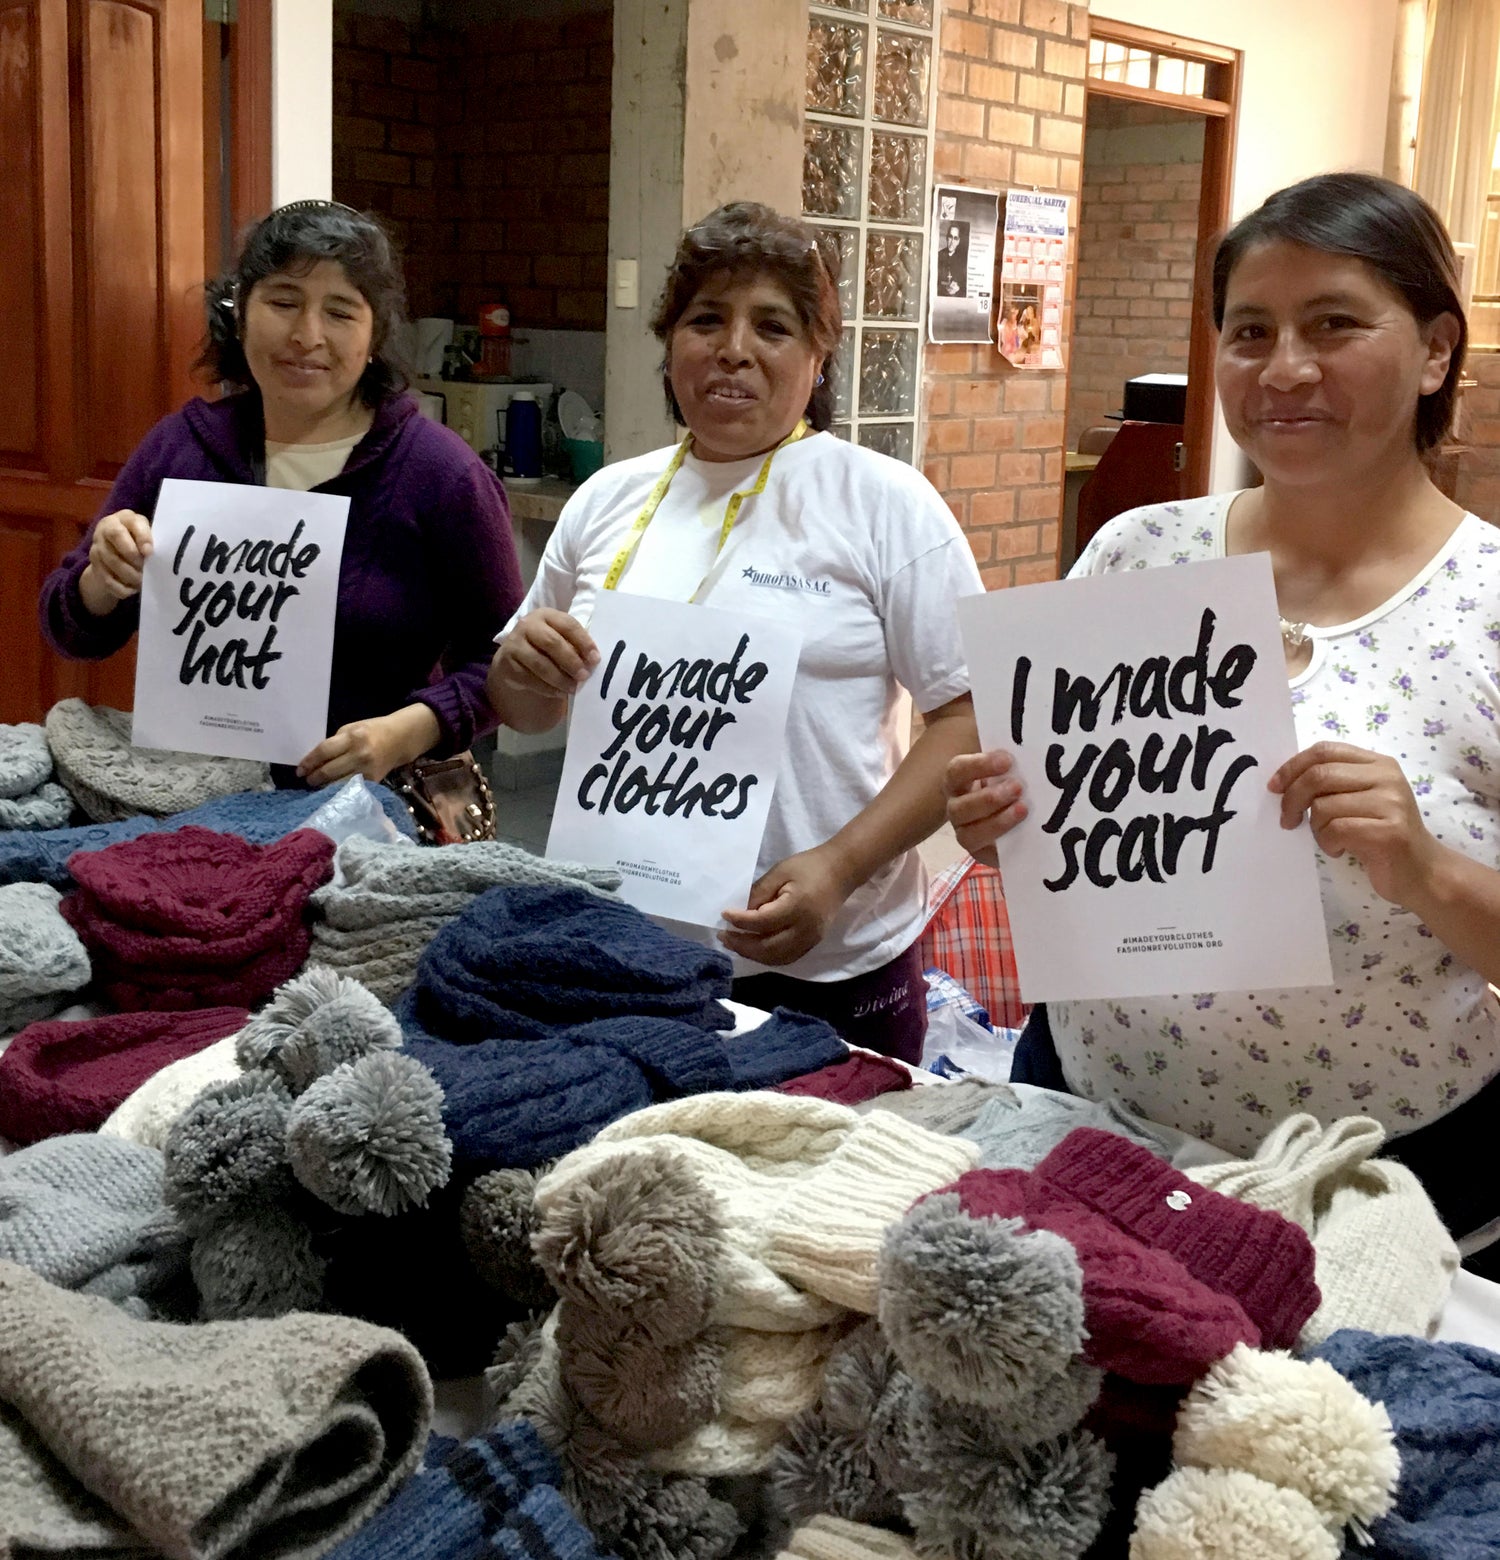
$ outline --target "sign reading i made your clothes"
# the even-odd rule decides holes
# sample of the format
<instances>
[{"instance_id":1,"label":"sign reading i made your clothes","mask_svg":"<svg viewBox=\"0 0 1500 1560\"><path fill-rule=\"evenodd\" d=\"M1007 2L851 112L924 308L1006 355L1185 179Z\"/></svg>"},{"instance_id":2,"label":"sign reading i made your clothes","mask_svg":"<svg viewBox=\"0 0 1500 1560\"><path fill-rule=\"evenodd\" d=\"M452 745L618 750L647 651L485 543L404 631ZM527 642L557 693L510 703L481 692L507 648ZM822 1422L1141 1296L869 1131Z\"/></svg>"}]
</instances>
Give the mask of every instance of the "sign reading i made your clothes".
<instances>
[{"instance_id":1,"label":"sign reading i made your clothes","mask_svg":"<svg viewBox=\"0 0 1500 1560\"><path fill-rule=\"evenodd\" d=\"M294 765L325 737L337 596L349 501L346 497L235 484L166 479L153 518L153 549L143 571L133 731L136 745Z\"/></svg>"},{"instance_id":2,"label":"sign reading i made your clothes","mask_svg":"<svg viewBox=\"0 0 1500 1560\"><path fill-rule=\"evenodd\" d=\"M1257 555L1156 569L1129 571L966 598L959 609L983 745L1013 752L1029 815L998 847L1023 997L1040 1001L1330 984L1331 971L1312 841L1309 828L1281 829L1279 799L1266 789L1270 777L1297 749L1269 560Z\"/></svg>"},{"instance_id":3,"label":"sign reading i made your clothes","mask_svg":"<svg viewBox=\"0 0 1500 1560\"><path fill-rule=\"evenodd\" d=\"M574 700L563 773L548 842L548 856L613 866L622 873L624 898L649 913L702 926L718 926L723 909L742 906L748 897L780 765L801 640L782 625L707 608L615 591L600 594L589 627L602 659Z\"/></svg>"}]
</instances>

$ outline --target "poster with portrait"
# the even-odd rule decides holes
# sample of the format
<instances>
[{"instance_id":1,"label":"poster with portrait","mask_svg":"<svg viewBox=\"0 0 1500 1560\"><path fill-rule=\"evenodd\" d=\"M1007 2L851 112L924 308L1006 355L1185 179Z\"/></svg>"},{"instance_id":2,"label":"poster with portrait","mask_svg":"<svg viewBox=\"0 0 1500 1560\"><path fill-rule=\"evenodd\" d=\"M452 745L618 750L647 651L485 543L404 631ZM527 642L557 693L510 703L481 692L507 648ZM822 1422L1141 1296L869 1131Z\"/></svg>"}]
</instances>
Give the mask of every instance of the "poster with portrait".
<instances>
[{"instance_id":1,"label":"poster with portrait","mask_svg":"<svg viewBox=\"0 0 1500 1560\"><path fill-rule=\"evenodd\" d=\"M1173 567L1130 571L1004 590L960 600L958 608L982 745L1013 753L1029 815L997 844L1022 994L1026 1002L1327 985L1333 980L1311 830L1281 828L1279 798L1266 789L1271 775L1298 751L1268 554L1260 553Z\"/></svg>"},{"instance_id":2,"label":"poster with portrait","mask_svg":"<svg viewBox=\"0 0 1500 1560\"><path fill-rule=\"evenodd\" d=\"M1065 365L1062 330L1069 240L1070 196L1012 189L1006 196L1003 243L1000 260L1000 294L995 335L1000 353L1017 368L1058 369Z\"/></svg>"},{"instance_id":3,"label":"poster with portrait","mask_svg":"<svg viewBox=\"0 0 1500 1560\"><path fill-rule=\"evenodd\" d=\"M614 867L623 875L622 897L646 913L698 926L719 927L722 910L746 904L780 766L801 640L785 623L611 590L599 595L588 626L602 658L574 698L563 771L547 844L547 856Z\"/></svg>"},{"instance_id":4,"label":"poster with portrait","mask_svg":"<svg viewBox=\"0 0 1500 1560\"><path fill-rule=\"evenodd\" d=\"M327 736L328 701L340 570L350 501L347 497L247 485L168 478L163 483L152 523L153 549L143 568L133 723L133 745L294 765Z\"/></svg>"},{"instance_id":5,"label":"poster with portrait","mask_svg":"<svg viewBox=\"0 0 1500 1560\"><path fill-rule=\"evenodd\" d=\"M928 306L928 338L935 343L986 342L993 340L992 320L1000 199L995 193L955 186L939 186L934 190Z\"/></svg>"}]
</instances>

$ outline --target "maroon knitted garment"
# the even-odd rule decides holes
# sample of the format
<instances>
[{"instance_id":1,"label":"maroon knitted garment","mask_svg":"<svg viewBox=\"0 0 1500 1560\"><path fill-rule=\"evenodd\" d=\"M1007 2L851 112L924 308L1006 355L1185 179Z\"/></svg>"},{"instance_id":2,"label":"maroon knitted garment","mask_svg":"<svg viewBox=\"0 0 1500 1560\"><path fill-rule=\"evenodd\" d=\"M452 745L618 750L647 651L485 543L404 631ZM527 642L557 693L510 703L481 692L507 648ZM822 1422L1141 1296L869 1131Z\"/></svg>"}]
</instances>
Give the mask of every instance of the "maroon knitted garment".
<instances>
[{"instance_id":1,"label":"maroon knitted garment","mask_svg":"<svg viewBox=\"0 0 1500 1560\"><path fill-rule=\"evenodd\" d=\"M311 930L300 921L289 930L283 942L244 964L230 967L156 971L144 965L130 966L103 956L93 957L94 985L115 1006L122 1010L183 1011L210 1006L256 1007L303 968L311 948Z\"/></svg>"},{"instance_id":2,"label":"maroon knitted garment","mask_svg":"<svg viewBox=\"0 0 1500 1560\"><path fill-rule=\"evenodd\" d=\"M137 1011L80 1021L52 1020L32 1024L15 1037L0 1057L0 1135L22 1144L55 1135L96 1130L123 1100L163 1067L243 1028L250 1015L241 1007L216 1007L175 1015Z\"/></svg>"},{"instance_id":3,"label":"maroon knitted garment","mask_svg":"<svg viewBox=\"0 0 1500 1560\"><path fill-rule=\"evenodd\" d=\"M297 916L312 891L331 877L334 843L319 831L302 828L269 845L255 845L240 837L188 825L175 831L148 834L95 851L76 852L66 863L77 884L87 890L97 911L120 925L175 938L221 938L256 933L271 925L262 948L274 940L278 929Z\"/></svg>"},{"instance_id":4,"label":"maroon knitted garment","mask_svg":"<svg viewBox=\"0 0 1500 1560\"><path fill-rule=\"evenodd\" d=\"M1320 1302L1313 1247L1306 1232L1280 1215L1198 1185L1142 1146L1096 1128L1079 1128L1070 1133L1031 1173L1066 1198L1094 1210L1127 1235L1159 1251L1168 1252L1202 1283L1235 1299L1258 1328L1263 1348L1291 1349Z\"/></svg>"},{"instance_id":5,"label":"maroon knitted garment","mask_svg":"<svg viewBox=\"0 0 1500 1560\"><path fill-rule=\"evenodd\" d=\"M774 1086L774 1092L800 1096L812 1096L851 1106L884 1094L909 1089L913 1086L910 1072L898 1062L886 1057L856 1052L844 1060L807 1074L801 1075Z\"/></svg>"},{"instance_id":6,"label":"maroon knitted garment","mask_svg":"<svg viewBox=\"0 0 1500 1560\"><path fill-rule=\"evenodd\" d=\"M1259 1345L1260 1333L1242 1308L1232 1299L1201 1282L1170 1254L1151 1249L1114 1226L1102 1215L1060 1193L1034 1174L1016 1170L971 1170L946 1190L957 1192L963 1210L975 1219L990 1216L1019 1219L1032 1230L1051 1230L1071 1243L1082 1271L1087 1361L1132 1381L1152 1385L1192 1384L1240 1342Z\"/></svg>"}]
</instances>

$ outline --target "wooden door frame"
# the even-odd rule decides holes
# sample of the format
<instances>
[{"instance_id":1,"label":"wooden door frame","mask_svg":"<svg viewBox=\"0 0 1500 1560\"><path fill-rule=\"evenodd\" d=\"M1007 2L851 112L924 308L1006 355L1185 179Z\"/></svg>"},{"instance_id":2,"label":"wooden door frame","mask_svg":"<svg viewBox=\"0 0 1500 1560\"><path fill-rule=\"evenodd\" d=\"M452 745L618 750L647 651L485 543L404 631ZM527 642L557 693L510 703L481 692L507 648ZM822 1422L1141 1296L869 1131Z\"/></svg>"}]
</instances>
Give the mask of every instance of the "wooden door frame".
<instances>
[{"instance_id":1,"label":"wooden door frame","mask_svg":"<svg viewBox=\"0 0 1500 1560\"><path fill-rule=\"evenodd\" d=\"M1218 239L1230 222L1243 61L1242 51L1090 14L1090 38L1174 55L1208 67L1207 96L1191 97L1086 77L1087 94L1164 107L1201 116L1205 127L1188 363L1188 390L1184 435L1186 462L1183 473L1183 497L1206 495L1210 489L1216 398L1213 373L1216 342L1211 296L1212 260Z\"/></svg>"},{"instance_id":2,"label":"wooden door frame","mask_svg":"<svg viewBox=\"0 0 1500 1560\"><path fill-rule=\"evenodd\" d=\"M272 195L272 0L238 0L238 19L230 30L230 55L233 89L231 140L231 225L236 235L270 210Z\"/></svg>"}]
</instances>

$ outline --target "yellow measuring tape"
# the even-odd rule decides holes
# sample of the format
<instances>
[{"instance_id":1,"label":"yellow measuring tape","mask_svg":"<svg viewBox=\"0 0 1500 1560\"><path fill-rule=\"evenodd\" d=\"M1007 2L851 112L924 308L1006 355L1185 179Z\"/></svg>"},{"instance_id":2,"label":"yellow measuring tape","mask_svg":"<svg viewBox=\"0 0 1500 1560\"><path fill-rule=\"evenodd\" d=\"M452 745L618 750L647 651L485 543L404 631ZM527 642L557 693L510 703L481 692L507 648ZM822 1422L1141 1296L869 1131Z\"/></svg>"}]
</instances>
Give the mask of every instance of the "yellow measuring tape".
<instances>
[{"instance_id":1,"label":"yellow measuring tape","mask_svg":"<svg viewBox=\"0 0 1500 1560\"><path fill-rule=\"evenodd\" d=\"M691 447L693 437L690 433L677 448L670 463L651 491L645 505L631 527L624 544L608 568L602 589L615 590L635 555L642 539ZM736 523L741 506L747 498L762 494L766 488L775 455L784 447L803 438L810 431L806 420L800 421L784 440L768 453L752 487L733 493L728 502L713 563L688 599L693 603L707 583Z\"/></svg>"}]
</instances>

